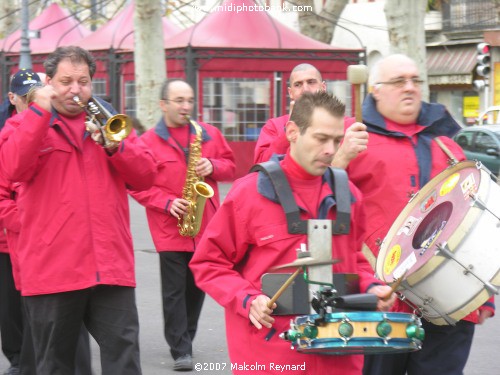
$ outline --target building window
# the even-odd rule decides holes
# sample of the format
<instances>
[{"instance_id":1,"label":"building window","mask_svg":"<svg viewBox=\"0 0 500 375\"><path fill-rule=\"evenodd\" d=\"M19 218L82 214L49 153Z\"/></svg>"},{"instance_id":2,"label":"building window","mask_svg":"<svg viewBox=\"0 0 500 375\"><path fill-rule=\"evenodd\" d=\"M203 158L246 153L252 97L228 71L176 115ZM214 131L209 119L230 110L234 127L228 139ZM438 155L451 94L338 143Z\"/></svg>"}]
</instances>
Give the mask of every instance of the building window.
<instances>
[{"instance_id":1,"label":"building window","mask_svg":"<svg viewBox=\"0 0 500 375\"><path fill-rule=\"evenodd\" d=\"M97 78L92 80L92 95L100 97L106 99L107 95L107 91L106 89L107 83L106 79L102 78Z\"/></svg>"},{"instance_id":2,"label":"building window","mask_svg":"<svg viewBox=\"0 0 500 375\"><path fill-rule=\"evenodd\" d=\"M135 82L133 81L126 81L124 85L125 93L124 104L125 102L125 114L132 117L136 117L136 101Z\"/></svg>"},{"instance_id":3,"label":"building window","mask_svg":"<svg viewBox=\"0 0 500 375\"><path fill-rule=\"evenodd\" d=\"M257 140L261 129L270 116L270 86L271 84L269 79L250 78L205 78L203 81L203 121L211 124L217 127L229 141L253 141Z\"/></svg>"}]
</instances>

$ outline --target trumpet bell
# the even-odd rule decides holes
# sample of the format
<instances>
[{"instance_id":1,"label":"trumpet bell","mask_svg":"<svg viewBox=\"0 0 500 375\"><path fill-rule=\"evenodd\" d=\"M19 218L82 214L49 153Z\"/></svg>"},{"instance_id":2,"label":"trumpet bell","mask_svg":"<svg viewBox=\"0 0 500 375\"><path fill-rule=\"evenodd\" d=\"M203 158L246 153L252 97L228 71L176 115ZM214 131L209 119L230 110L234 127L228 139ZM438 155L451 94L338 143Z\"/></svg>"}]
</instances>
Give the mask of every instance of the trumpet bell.
<instances>
[{"instance_id":1,"label":"trumpet bell","mask_svg":"<svg viewBox=\"0 0 500 375\"><path fill-rule=\"evenodd\" d=\"M118 114L109 118L106 123L103 130L105 134L105 137L112 141L119 142L128 137L133 128L131 119L126 115L122 114Z\"/></svg>"}]
</instances>

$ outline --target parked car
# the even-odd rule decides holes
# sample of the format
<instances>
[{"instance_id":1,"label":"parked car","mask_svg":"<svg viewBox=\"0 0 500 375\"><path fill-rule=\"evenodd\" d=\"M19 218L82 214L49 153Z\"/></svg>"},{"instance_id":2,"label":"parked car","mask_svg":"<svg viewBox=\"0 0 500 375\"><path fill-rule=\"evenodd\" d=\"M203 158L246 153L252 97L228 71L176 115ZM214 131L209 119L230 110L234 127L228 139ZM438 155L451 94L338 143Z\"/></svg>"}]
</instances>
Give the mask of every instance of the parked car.
<instances>
[{"instance_id":1,"label":"parked car","mask_svg":"<svg viewBox=\"0 0 500 375\"><path fill-rule=\"evenodd\" d=\"M491 171L500 177L500 125L479 125L477 126L472 126L462 129L455 135L454 139L463 149L467 159L480 161Z\"/></svg>"}]
</instances>

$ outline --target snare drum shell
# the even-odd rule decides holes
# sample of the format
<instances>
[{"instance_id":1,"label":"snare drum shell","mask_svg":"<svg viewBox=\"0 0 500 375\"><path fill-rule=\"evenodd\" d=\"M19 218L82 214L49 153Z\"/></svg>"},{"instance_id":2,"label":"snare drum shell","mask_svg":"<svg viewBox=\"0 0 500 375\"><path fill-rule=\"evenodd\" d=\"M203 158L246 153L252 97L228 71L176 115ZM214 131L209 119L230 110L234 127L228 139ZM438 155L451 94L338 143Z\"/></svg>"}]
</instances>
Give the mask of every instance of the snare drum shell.
<instances>
[{"instance_id":1,"label":"snare drum shell","mask_svg":"<svg viewBox=\"0 0 500 375\"><path fill-rule=\"evenodd\" d=\"M377 276L391 285L398 274L402 274L405 267L410 266L400 291L410 302L421 309L424 317L433 323L438 325L451 324L463 318L478 308L492 295L485 287L485 281L495 286L500 286L500 240L500 226L497 218L500 214L500 187L492 181L488 170L469 161L459 163L438 175L422 188L400 214L389 231L382 245L377 261ZM419 224L424 224L426 215L432 215L432 210L437 208L441 204L452 205L451 214L442 232L438 232L431 245L426 250L427 261L419 263L422 249L410 247L412 238L419 230ZM472 189L476 196L484 205L486 209L476 206L467 189ZM444 256L438 246L445 246L452 254L454 260ZM433 208L423 213L421 208L427 206L431 196ZM398 246L402 247L401 252L397 253ZM409 229L414 222L418 222L413 228Z\"/></svg>"},{"instance_id":2,"label":"snare drum shell","mask_svg":"<svg viewBox=\"0 0 500 375\"><path fill-rule=\"evenodd\" d=\"M405 313L368 311L370 312L349 311L329 313L324 316L324 321L318 323L319 315L315 314L296 317L294 327L303 333L307 327L317 327L317 337L311 340L300 339L293 343L297 351L306 354L339 355L366 354L400 353L419 350L422 344L421 340L408 335L408 327L421 327L420 319L416 315ZM383 337L379 335L377 328L380 323L386 324L390 329L387 336ZM341 325L348 324L352 329L352 335L348 337L342 336Z\"/></svg>"}]
</instances>

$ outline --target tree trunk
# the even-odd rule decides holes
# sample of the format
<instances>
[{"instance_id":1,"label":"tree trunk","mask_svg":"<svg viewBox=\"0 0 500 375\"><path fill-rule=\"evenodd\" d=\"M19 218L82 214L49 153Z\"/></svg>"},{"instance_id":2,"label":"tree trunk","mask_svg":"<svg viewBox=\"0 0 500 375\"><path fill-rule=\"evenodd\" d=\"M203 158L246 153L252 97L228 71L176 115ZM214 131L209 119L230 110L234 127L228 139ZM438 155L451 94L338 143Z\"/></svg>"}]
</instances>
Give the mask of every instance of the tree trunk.
<instances>
[{"instance_id":1,"label":"tree trunk","mask_svg":"<svg viewBox=\"0 0 500 375\"><path fill-rule=\"evenodd\" d=\"M146 128L152 128L157 121L160 114L159 105L159 98L161 86L166 77L166 65L164 48L163 43L162 9L160 0L135 0L134 20L135 32L134 38L135 42L134 60L135 66L135 80L137 117Z\"/></svg>"},{"instance_id":2,"label":"tree trunk","mask_svg":"<svg viewBox=\"0 0 500 375\"><path fill-rule=\"evenodd\" d=\"M15 12L19 7L15 2L11 1L2 1L0 4L0 39L6 38L8 35L14 31L20 19L20 12Z\"/></svg>"},{"instance_id":3,"label":"tree trunk","mask_svg":"<svg viewBox=\"0 0 500 375\"><path fill-rule=\"evenodd\" d=\"M387 0L384 9L387 21L389 36L391 47L391 53L401 53L407 55L416 61L420 71L420 77L427 82L426 54L425 35L424 21L427 4L427 0ZM422 97L424 101L429 101L429 90L428 85L422 85Z\"/></svg>"},{"instance_id":4,"label":"tree trunk","mask_svg":"<svg viewBox=\"0 0 500 375\"><path fill-rule=\"evenodd\" d=\"M348 0L327 0L325 6L319 13L303 10L297 12L298 16L300 31L301 33L319 41L330 44L332 39L337 22L343 10L348 2ZM292 5L307 6L314 10L314 0L298 0L291 3Z\"/></svg>"}]
</instances>

